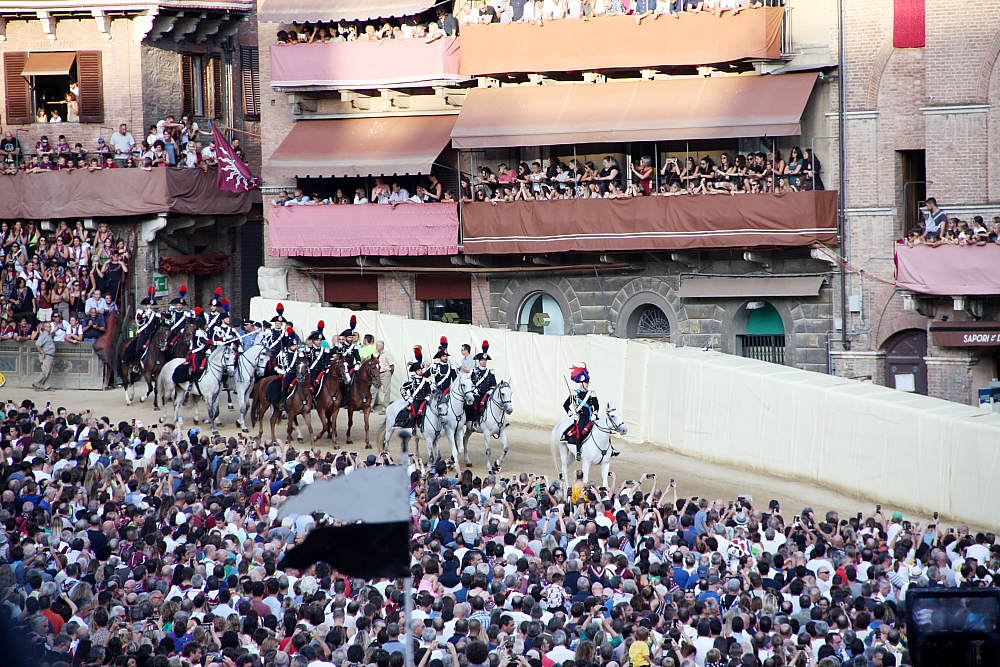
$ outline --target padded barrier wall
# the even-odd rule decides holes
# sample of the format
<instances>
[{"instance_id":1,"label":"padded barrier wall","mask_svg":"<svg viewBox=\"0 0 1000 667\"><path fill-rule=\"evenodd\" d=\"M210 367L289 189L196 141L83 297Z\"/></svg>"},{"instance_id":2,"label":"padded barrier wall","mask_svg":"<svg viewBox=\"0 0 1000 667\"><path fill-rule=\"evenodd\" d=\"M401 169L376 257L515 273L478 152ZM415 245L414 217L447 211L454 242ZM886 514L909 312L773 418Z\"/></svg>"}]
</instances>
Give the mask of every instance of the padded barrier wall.
<instances>
[{"instance_id":1,"label":"padded barrier wall","mask_svg":"<svg viewBox=\"0 0 1000 667\"><path fill-rule=\"evenodd\" d=\"M603 336L551 336L419 320L366 311L358 312L358 331L384 341L397 362L391 388L396 397L415 344L422 345L426 361L434 356L440 336L446 335L454 360L466 341L477 351L483 339L488 340L496 376L512 381L516 421L548 427L563 418L569 366L582 360L588 363L601 401L617 403L629 428L628 440L645 441L690 456L808 482L930 514L937 511L948 518L990 528L1000 527L1000 416L981 409L850 380L694 348L674 348ZM308 334L322 318L331 333L347 328L352 311L284 300L286 318L292 320L298 332ZM257 297L251 302L251 317L270 319L277 301Z\"/></svg>"}]
</instances>

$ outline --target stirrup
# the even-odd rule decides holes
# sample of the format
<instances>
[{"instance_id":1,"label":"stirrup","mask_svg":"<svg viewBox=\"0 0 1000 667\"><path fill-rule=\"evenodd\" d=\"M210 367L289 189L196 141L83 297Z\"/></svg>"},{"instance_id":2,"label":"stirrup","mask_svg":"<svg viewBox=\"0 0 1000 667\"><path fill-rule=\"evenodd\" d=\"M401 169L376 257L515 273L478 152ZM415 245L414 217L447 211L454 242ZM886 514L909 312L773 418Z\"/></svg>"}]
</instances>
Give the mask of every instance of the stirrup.
<instances>
[{"instance_id":1,"label":"stirrup","mask_svg":"<svg viewBox=\"0 0 1000 667\"><path fill-rule=\"evenodd\" d=\"M622 453L618 451L617 451L612 448L611 455L613 457L619 456Z\"/></svg>"}]
</instances>

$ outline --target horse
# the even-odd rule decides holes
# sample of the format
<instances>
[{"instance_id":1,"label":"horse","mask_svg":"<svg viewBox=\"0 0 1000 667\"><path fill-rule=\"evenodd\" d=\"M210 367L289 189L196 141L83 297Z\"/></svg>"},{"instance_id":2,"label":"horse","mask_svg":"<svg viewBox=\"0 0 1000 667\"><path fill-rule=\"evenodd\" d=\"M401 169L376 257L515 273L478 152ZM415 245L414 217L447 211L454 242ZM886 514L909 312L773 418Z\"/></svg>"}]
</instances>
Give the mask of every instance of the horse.
<instances>
[{"instance_id":1,"label":"horse","mask_svg":"<svg viewBox=\"0 0 1000 667\"><path fill-rule=\"evenodd\" d=\"M513 413L512 388L505 379L488 392L483 410L478 420L474 423L467 422L465 428L465 439L466 463L469 464L468 453L468 440L473 432L479 432L483 434L485 442L487 466L492 473L500 471L500 467L509 450L509 445L506 432L510 424L508 417ZM491 437L498 437L503 446L503 454L492 464Z\"/></svg>"},{"instance_id":2,"label":"horse","mask_svg":"<svg viewBox=\"0 0 1000 667\"><path fill-rule=\"evenodd\" d=\"M175 424L183 424L183 418L178 414L186 396L190 396L194 403L195 411L194 424L198 423L200 416L198 408L198 399L205 398L208 417L208 422L211 426L214 434L218 434L217 422L219 415L219 396L223 386L223 376L227 373L231 375L235 372L236 352L232 344L219 344L208 354L206 368L197 382L190 380L179 383L174 382L173 376L178 367L184 363L185 359L172 359L163 366L158 379L159 393L163 400L163 414L158 421L163 422L167 419L168 400L173 400Z\"/></svg>"},{"instance_id":3,"label":"horse","mask_svg":"<svg viewBox=\"0 0 1000 667\"><path fill-rule=\"evenodd\" d=\"M145 379L147 386L147 392L140 396L140 402L144 402L152 393L154 399L153 406L155 411L159 409L157 385L158 376L165 362L162 346L166 338L166 330L161 326L150 337L145 355L140 357L141 352L134 350L134 358L130 362L123 361L128 346L138 346L138 336L122 341L119 347L117 358L119 365L118 369L120 374L125 395L126 405L132 405L134 397L134 381L139 379L132 376L138 375Z\"/></svg>"},{"instance_id":4,"label":"horse","mask_svg":"<svg viewBox=\"0 0 1000 667\"><path fill-rule=\"evenodd\" d=\"M337 443L337 420L340 410L344 403L345 395L342 384L347 381L346 367L344 357L338 353L332 359L330 365L315 394L316 409L319 415L322 427L317 439L321 439L325 433L329 433L335 447L339 447Z\"/></svg>"},{"instance_id":5,"label":"horse","mask_svg":"<svg viewBox=\"0 0 1000 667\"><path fill-rule=\"evenodd\" d=\"M378 356L372 356L362 362L355 374L344 401L348 414L348 423L346 437L346 444L352 444L351 433L353 425L353 412L362 410L364 417L366 449L370 449L370 415L374 405L373 390L378 390L381 386L380 376L378 368Z\"/></svg>"},{"instance_id":6,"label":"horse","mask_svg":"<svg viewBox=\"0 0 1000 667\"><path fill-rule=\"evenodd\" d=\"M254 391L252 418L252 423L257 422L259 426L258 438L262 437L264 428L263 419L269 409L273 409L270 419L271 440L275 440L275 424L281 417L281 403L283 399L288 419L287 438L289 442L292 438L292 429L297 417L302 414L307 426L311 447L315 442L314 433L312 428L310 414L314 407L314 398L309 386L310 382L307 360L300 360L296 367L296 384L290 396L282 396L280 400L273 401L267 398L268 389L276 382L280 384L283 376L270 376L261 380Z\"/></svg>"},{"instance_id":7,"label":"horse","mask_svg":"<svg viewBox=\"0 0 1000 667\"><path fill-rule=\"evenodd\" d=\"M465 416L464 405L471 405L474 400L474 394L469 374L459 373L451 385L451 390L444 401L439 400L440 394L435 392L428 399L428 404L425 413L433 410L437 411L441 422L441 429L427 428L419 431L415 429L404 438L404 443L412 437L424 438L424 432L436 439L442 432L447 434L452 445L453 459L457 464L459 452L464 452L467 464L469 459L464 440L458 433L465 425ZM396 428L395 423L400 412L410 409L410 402L402 398L390 403L386 408L386 420L376 435L377 440L381 434L383 452L387 451L390 440ZM435 443L428 443L429 451L438 445Z\"/></svg>"},{"instance_id":8,"label":"horse","mask_svg":"<svg viewBox=\"0 0 1000 667\"><path fill-rule=\"evenodd\" d=\"M589 482L589 473L591 465L600 465L604 487L608 486L608 477L612 455L611 434L613 430L622 435L627 435L627 429L614 403L608 403L602 415L596 420L592 429L583 443L581 450L581 457L585 483ZM564 483L569 483L568 470L569 461L575 457L575 451L570 450L575 445L570 445L561 438L563 434L576 419L561 420L554 428L551 435L551 449L556 468L560 470L560 464L556 459L557 447L561 458L561 473Z\"/></svg>"},{"instance_id":9,"label":"horse","mask_svg":"<svg viewBox=\"0 0 1000 667\"><path fill-rule=\"evenodd\" d=\"M268 349L261 345L254 345L238 355L234 373L229 376L228 381L237 394L240 416L236 422L244 432L248 432L246 421L246 414L251 405L253 388L258 378L262 377L271 354Z\"/></svg>"},{"instance_id":10,"label":"horse","mask_svg":"<svg viewBox=\"0 0 1000 667\"><path fill-rule=\"evenodd\" d=\"M467 449L465 448L464 429L466 421L466 406L470 406L474 403L475 397L471 376L467 373L459 371L446 397L439 401L436 407L441 418L442 427L452 447L452 459L457 465L460 453L464 454L466 466L471 466Z\"/></svg>"},{"instance_id":11,"label":"horse","mask_svg":"<svg viewBox=\"0 0 1000 667\"><path fill-rule=\"evenodd\" d=\"M173 345L166 350L166 354L169 359L186 359L191 354L191 341L193 340L194 332L197 328L194 322L190 320L184 325L180 334L176 339Z\"/></svg>"}]
</instances>

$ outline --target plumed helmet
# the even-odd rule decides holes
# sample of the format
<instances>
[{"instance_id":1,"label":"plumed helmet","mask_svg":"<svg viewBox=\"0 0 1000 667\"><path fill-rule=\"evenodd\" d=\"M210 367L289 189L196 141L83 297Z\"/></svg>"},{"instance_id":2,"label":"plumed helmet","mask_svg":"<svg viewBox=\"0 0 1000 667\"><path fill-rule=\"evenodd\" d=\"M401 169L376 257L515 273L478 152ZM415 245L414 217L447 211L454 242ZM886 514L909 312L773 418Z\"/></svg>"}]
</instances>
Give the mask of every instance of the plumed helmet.
<instances>
[{"instance_id":1,"label":"plumed helmet","mask_svg":"<svg viewBox=\"0 0 1000 667\"><path fill-rule=\"evenodd\" d=\"M577 383L590 382L590 376L586 364L581 362L580 364L574 365L571 369L571 380Z\"/></svg>"}]
</instances>

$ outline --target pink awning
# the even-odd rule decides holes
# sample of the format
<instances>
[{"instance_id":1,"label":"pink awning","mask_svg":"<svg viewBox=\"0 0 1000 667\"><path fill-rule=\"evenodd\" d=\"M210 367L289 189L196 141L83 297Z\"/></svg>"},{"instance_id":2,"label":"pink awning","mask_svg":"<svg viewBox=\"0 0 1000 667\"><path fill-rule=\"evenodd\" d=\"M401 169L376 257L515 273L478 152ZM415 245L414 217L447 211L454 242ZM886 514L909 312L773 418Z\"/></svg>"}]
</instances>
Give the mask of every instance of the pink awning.
<instances>
[{"instance_id":1,"label":"pink awning","mask_svg":"<svg viewBox=\"0 0 1000 667\"><path fill-rule=\"evenodd\" d=\"M948 296L979 296L1000 295L1000 274L996 271L1000 264L1000 246L992 244L981 246L961 246L948 244L932 247L925 245L910 246L895 244L896 282L899 287L921 294Z\"/></svg>"},{"instance_id":2,"label":"pink awning","mask_svg":"<svg viewBox=\"0 0 1000 667\"><path fill-rule=\"evenodd\" d=\"M327 257L425 255L448 255L458 253L459 224L457 205L452 203L422 204L406 203L395 207L385 204L304 206L272 206L269 211L270 252L271 256L308 257Z\"/></svg>"},{"instance_id":3,"label":"pink awning","mask_svg":"<svg viewBox=\"0 0 1000 667\"><path fill-rule=\"evenodd\" d=\"M290 23L368 20L381 17L385 18L410 16L420 14L434 4L423 0L332 0L325 2L319 2L315 0L259 0L257 10L259 23Z\"/></svg>"},{"instance_id":4,"label":"pink awning","mask_svg":"<svg viewBox=\"0 0 1000 667\"><path fill-rule=\"evenodd\" d=\"M447 37L428 44L423 40L394 40L378 42L334 42L293 45L279 44L271 46L272 87L320 87L347 88L358 87L373 88L420 83L457 81L469 78L459 74L459 38Z\"/></svg>"}]
</instances>

